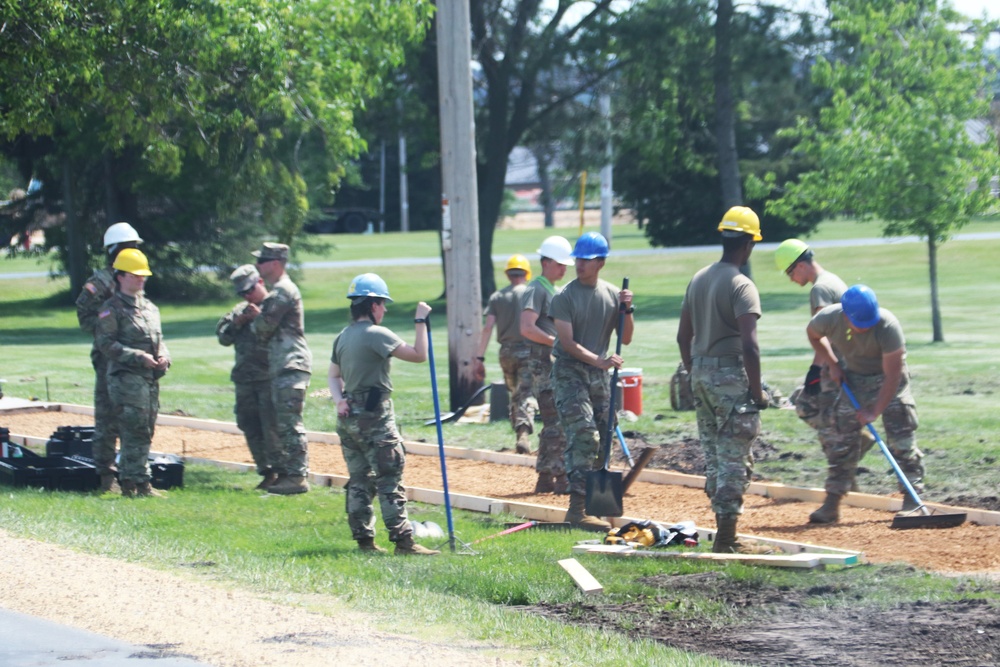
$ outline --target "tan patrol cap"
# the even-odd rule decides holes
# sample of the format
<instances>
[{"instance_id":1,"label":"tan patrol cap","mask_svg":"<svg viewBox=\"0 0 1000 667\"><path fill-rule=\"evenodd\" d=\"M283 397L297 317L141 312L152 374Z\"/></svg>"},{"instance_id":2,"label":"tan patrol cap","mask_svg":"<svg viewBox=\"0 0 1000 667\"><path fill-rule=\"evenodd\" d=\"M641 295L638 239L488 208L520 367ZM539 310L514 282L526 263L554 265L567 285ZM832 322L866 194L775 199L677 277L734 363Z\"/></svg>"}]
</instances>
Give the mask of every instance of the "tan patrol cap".
<instances>
[{"instance_id":1,"label":"tan patrol cap","mask_svg":"<svg viewBox=\"0 0 1000 667\"><path fill-rule=\"evenodd\" d=\"M234 270L230 277L236 293L241 295L250 290L257 284L260 279L260 275L254 265L248 264L241 266Z\"/></svg>"},{"instance_id":2,"label":"tan patrol cap","mask_svg":"<svg viewBox=\"0 0 1000 667\"><path fill-rule=\"evenodd\" d=\"M289 252L289 246L284 244L276 243L264 242L260 250L250 253L258 258L258 262L276 260L287 261Z\"/></svg>"}]
</instances>

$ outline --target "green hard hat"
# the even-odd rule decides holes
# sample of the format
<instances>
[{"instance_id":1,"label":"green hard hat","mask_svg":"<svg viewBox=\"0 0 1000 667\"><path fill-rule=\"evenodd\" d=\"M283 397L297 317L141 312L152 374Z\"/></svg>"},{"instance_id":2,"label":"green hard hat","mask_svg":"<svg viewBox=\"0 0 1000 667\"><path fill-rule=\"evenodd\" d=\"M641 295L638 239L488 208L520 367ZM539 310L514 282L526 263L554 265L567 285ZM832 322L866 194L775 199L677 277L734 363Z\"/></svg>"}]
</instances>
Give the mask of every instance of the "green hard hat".
<instances>
[{"instance_id":1,"label":"green hard hat","mask_svg":"<svg viewBox=\"0 0 1000 667\"><path fill-rule=\"evenodd\" d=\"M803 253L809 250L809 245L798 239L789 239L782 242L775 251L775 262L778 270L785 273L796 261Z\"/></svg>"}]
</instances>

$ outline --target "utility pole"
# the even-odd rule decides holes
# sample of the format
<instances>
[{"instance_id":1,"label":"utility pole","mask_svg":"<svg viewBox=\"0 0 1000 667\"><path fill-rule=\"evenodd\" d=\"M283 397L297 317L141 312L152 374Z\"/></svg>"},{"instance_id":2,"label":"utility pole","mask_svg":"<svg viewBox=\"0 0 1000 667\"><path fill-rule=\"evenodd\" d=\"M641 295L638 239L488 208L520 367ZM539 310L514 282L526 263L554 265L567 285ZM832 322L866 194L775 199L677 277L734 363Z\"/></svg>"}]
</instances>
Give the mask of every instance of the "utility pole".
<instances>
[{"instance_id":1,"label":"utility pole","mask_svg":"<svg viewBox=\"0 0 1000 667\"><path fill-rule=\"evenodd\" d=\"M452 411L466 403L479 387L472 363L476 356L482 325L478 206L475 145L475 132L472 100L471 45L469 0L439 0L437 15L437 53L438 59L442 181L442 224L441 239L445 263L449 356L450 402Z\"/></svg>"},{"instance_id":2,"label":"utility pole","mask_svg":"<svg viewBox=\"0 0 1000 667\"><path fill-rule=\"evenodd\" d=\"M599 99L600 109L603 117L606 134L606 162L600 173L601 219L601 233L610 243L612 239L612 228L611 223L612 215L613 182L612 149L610 111L610 94L602 93Z\"/></svg>"},{"instance_id":3,"label":"utility pole","mask_svg":"<svg viewBox=\"0 0 1000 667\"><path fill-rule=\"evenodd\" d=\"M404 233L409 232L409 212L408 189L407 158L407 144L405 135L401 126L398 133L399 175L400 207L400 231ZM403 116L403 107L401 96L397 101L398 114L401 119Z\"/></svg>"}]
</instances>

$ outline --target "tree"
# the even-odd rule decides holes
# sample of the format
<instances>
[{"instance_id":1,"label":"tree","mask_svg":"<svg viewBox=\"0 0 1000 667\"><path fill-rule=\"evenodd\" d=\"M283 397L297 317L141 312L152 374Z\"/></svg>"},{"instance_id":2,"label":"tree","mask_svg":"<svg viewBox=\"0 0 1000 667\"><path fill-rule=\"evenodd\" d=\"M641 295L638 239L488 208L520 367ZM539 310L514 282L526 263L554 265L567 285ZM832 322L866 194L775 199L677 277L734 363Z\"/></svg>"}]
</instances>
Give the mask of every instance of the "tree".
<instances>
[{"instance_id":1,"label":"tree","mask_svg":"<svg viewBox=\"0 0 1000 667\"><path fill-rule=\"evenodd\" d=\"M382 75L401 60L402 45L421 36L432 7L422 0L388 1L334 0L281 4L263 0L184 0L174 3L150 3L139 0L42 0L30 3L0 0L4 37L0 42L0 89L18 92L0 101L0 135L13 152L29 148L32 169L44 173L49 183L63 182L63 205L67 209L68 263L75 291L85 275L73 238L98 246L102 226L120 216L128 217L151 243L146 245L162 263L191 272L205 264L224 268L266 233L288 242L299 231L311 201L329 197L347 161L365 146L353 127L353 111L378 89Z\"/></svg>"},{"instance_id":2,"label":"tree","mask_svg":"<svg viewBox=\"0 0 1000 667\"><path fill-rule=\"evenodd\" d=\"M971 45L954 26L962 18L948 8L940 9L935 1L899 2L892 0L836 0L830 3L832 34L843 47L838 58L820 58L812 70L814 82L829 89L831 98L816 121L801 121L794 131L800 150L812 159L818 168L802 175L769 210L792 219L819 208L848 213L862 219L881 219L885 236L915 234L927 239L934 343L944 341L938 293L937 248L974 216L995 205L988 182L1000 172L1000 160L993 140L977 145L966 131L967 120L987 118L989 102L981 93L987 81L983 57L984 25L973 24Z\"/></svg>"}]
</instances>

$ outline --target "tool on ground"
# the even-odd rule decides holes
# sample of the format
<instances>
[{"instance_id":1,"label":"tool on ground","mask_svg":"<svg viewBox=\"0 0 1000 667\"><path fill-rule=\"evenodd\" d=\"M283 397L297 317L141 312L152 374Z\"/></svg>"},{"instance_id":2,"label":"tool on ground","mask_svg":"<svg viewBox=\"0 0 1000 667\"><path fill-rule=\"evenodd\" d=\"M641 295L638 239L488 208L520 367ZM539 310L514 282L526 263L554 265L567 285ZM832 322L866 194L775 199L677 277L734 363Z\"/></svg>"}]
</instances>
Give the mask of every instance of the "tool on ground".
<instances>
[{"instance_id":1,"label":"tool on ground","mask_svg":"<svg viewBox=\"0 0 1000 667\"><path fill-rule=\"evenodd\" d=\"M472 395L468 401L457 410L453 412L447 412L439 416L441 423L448 423L456 421L462 417L465 413L487 390L491 389L491 385L488 384L481 387ZM438 421L437 417L425 421L424 425L429 426L434 424Z\"/></svg>"},{"instance_id":2,"label":"tool on ground","mask_svg":"<svg viewBox=\"0 0 1000 667\"><path fill-rule=\"evenodd\" d=\"M611 379L608 423L602 439L603 451L603 463L600 469L588 472L586 483L585 508L589 516L619 517L623 515L623 476L621 472L613 472L609 470L612 441L616 423L616 402L619 377L619 369L615 367ZM619 311L617 328L616 355L620 355L625 314L625 304L619 301ZM628 289L629 279L624 277L622 287L623 291Z\"/></svg>"},{"instance_id":3,"label":"tool on ground","mask_svg":"<svg viewBox=\"0 0 1000 667\"><path fill-rule=\"evenodd\" d=\"M964 523L967 517L967 513L946 513L934 514L924 504L887 446L882 440L872 424L867 422L867 427L890 464L897 477L909 496L917 506L914 510L906 513L897 513L890 526L891 529L931 528L947 528L959 526ZM854 408L860 410L861 406L845 381L841 386Z\"/></svg>"},{"instance_id":4,"label":"tool on ground","mask_svg":"<svg viewBox=\"0 0 1000 667\"><path fill-rule=\"evenodd\" d=\"M444 448L441 416L439 403L436 370L431 331L431 319L429 315L425 318L428 342L428 353L435 418L439 448L439 454L442 477L443 490L447 521L448 533L448 542L451 552L456 552L456 542L447 476L447 469Z\"/></svg>"},{"instance_id":5,"label":"tool on ground","mask_svg":"<svg viewBox=\"0 0 1000 667\"><path fill-rule=\"evenodd\" d=\"M635 462L628 447L623 433L619 424L615 424L615 431L624 455L626 458L631 469L635 466Z\"/></svg>"},{"instance_id":6,"label":"tool on ground","mask_svg":"<svg viewBox=\"0 0 1000 667\"><path fill-rule=\"evenodd\" d=\"M469 544L472 545L491 539L520 531L537 526L539 522L532 520L514 526L493 534L477 539Z\"/></svg>"}]
</instances>

